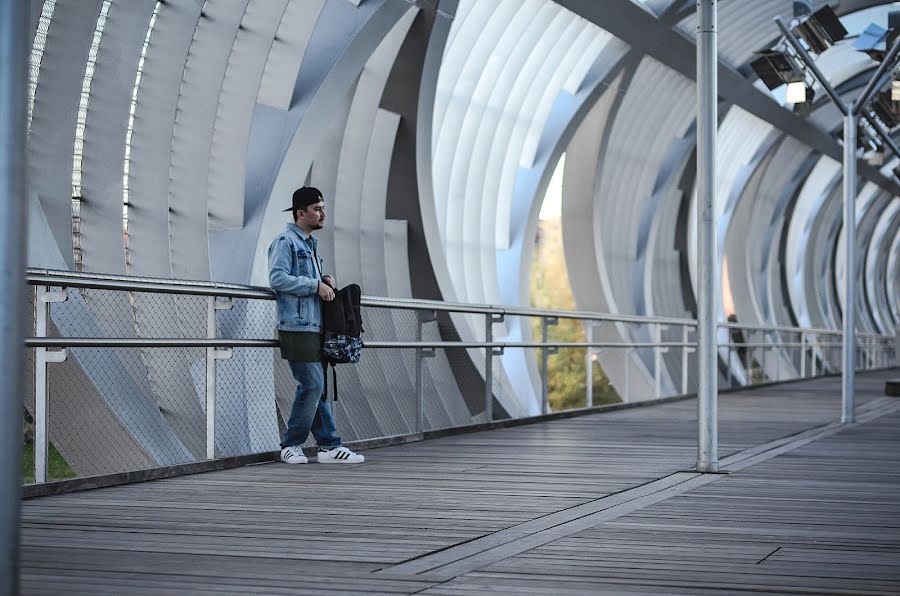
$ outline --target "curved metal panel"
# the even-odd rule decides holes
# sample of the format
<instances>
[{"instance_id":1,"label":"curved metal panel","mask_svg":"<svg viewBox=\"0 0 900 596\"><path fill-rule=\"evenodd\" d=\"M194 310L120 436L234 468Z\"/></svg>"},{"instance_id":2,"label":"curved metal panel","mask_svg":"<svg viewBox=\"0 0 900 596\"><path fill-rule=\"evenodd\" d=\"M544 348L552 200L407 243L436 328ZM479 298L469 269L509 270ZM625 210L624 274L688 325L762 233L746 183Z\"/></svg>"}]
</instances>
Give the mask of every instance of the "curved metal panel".
<instances>
[{"instance_id":1,"label":"curved metal panel","mask_svg":"<svg viewBox=\"0 0 900 596\"><path fill-rule=\"evenodd\" d=\"M895 197L882 212L874 229L869 243L864 265L865 295L867 302L878 332L889 336L896 332L894 323L891 316L889 299L886 292L889 279L886 275L887 271L888 252L892 241L897 235L900 228L900 199Z\"/></svg>"},{"instance_id":2,"label":"curved metal panel","mask_svg":"<svg viewBox=\"0 0 900 596\"><path fill-rule=\"evenodd\" d=\"M268 53L257 94L257 102L283 110L288 110L291 106L291 102L296 75L303 62L306 51L320 14L327 0L287 0L283 7L282 16ZM269 10L285 1L270 2Z\"/></svg>"},{"instance_id":3,"label":"curved metal panel","mask_svg":"<svg viewBox=\"0 0 900 596\"><path fill-rule=\"evenodd\" d=\"M207 202L210 159L194 159L210 154L223 81L240 23L249 0L232 0L226 3L206 2L197 23L186 59L176 102L168 173L169 245L172 276L176 278L209 279L208 224L209 207Z\"/></svg>"},{"instance_id":4,"label":"curved metal panel","mask_svg":"<svg viewBox=\"0 0 900 596\"><path fill-rule=\"evenodd\" d=\"M267 2L249 2L234 41L234 47L229 57L219 98L209 156L208 194L209 230L242 227L244 220L244 203L247 149L255 100L259 94L264 69L280 23L289 0L272 0Z\"/></svg>"},{"instance_id":5,"label":"curved metal panel","mask_svg":"<svg viewBox=\"0 0 900 596\"><path fill-rule=\"evenodd\" d=\"M872 206L878 204L881 196L880 189L871 184L865 184L860 190L856 198L855 211L856 215L854 224L857 228L857 241L858 247L863 246L862 241L863 237L860 233L859 228ZM836 240L834 256L833 277L833 282L836 288L843 288L845 272L844 245L844 236L842 232ZM838 292L837 296L839 307L843 313L845 306L843 292ZM866 316L856 318L858 326L866 324ZM861 284L862 273L857 262L857 278ZM860 249L857 254L865 254ZM843 225L841 216L841 226Z\"/></svg>"},{"instance_id":6,"label":"curved metal panel","mask_svg":"<svg viewBox=\"0 0 900 596\"><path fill-rule=\"evenodd\" d=\"M887 264L886 285L886 291L890 307L890 311L895 328L900 325L900 234L896 234L890 246Z\"/></svg>"},{"instance_id":7,"label":"curved metal panel","mask_svg":"<svg viewBox=\"0 0 900 596\"><path fill-rule=\"evenodd\" d=\"M35 92L31 123L28 138L28 167L30 187L38 196L45 213L52 235L66 261L67 268L73 268L72 175L73 155L76 121L87 59L102 0L57 0L48 31L40 66L40 75Z\"/></svg>"},{"instance_id":8,"label":"curved metal panel","mask_svg":"<svg viewBox=\"0 0 900 596\"><path fill-rule=\"evenodd\" d=\"M156 0L114 0L111 4L104 33L98 51L93 77L90 108L86 120L82 166L82 191L84 199L79 207L83 270L125 274L125 251L123 235L123 212L122 179L125 140L134 81L142 45Z\"/></svg>"},{"instance_id":9,"label":"curved metal panel","mask_svg":"<svg viewBox=\"0 0 900 596\"><path fill-rule=\"evenodd\" d=\"M169 197L170 163L177 104L187 58L203 2L199 0L191 0L179 4L167 3L159 6L150 44L144 57L143 73L136 101L131 153L131 166L127 182L129 193L129 224L128 246L131 259L129 274L164 278L171 276L169 241Z\"/></svg>"},{"instance_id":10,"label":"curved metal panel","mask_svg":"<svg viewBox=\"0 0 900 596\"><path fill-rule=\"evenodd\" d=\"M814 269L816 228L815 224L827 201L840 183L841 173L841 165L825 155L819 161L806 179L793 210L787 234L785 261L788 295L799 325L806 327L831 327L833 322L827 319L817 300Z\"/></svg>"}]
</instances>

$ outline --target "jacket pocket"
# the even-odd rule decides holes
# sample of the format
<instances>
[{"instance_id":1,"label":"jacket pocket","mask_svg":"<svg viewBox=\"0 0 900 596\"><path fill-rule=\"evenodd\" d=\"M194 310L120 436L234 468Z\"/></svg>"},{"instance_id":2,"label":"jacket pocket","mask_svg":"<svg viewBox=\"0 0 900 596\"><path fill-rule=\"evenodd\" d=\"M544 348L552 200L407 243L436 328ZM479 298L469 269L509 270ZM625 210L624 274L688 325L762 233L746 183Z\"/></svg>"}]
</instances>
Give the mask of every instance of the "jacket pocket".
<instances>
[{"instance_id":1,"label":"jacket pocket","mask_svg":"<svg viewBox=\"0 0 900 596\"><path fill-rule=\"evenodd\" d=\"M314 254L302 249L297 249L295 253L296 261L298 270L296 274L300 276L316 279L319 277L318 276L314 262Z\"/></svg>"}]
</instances>

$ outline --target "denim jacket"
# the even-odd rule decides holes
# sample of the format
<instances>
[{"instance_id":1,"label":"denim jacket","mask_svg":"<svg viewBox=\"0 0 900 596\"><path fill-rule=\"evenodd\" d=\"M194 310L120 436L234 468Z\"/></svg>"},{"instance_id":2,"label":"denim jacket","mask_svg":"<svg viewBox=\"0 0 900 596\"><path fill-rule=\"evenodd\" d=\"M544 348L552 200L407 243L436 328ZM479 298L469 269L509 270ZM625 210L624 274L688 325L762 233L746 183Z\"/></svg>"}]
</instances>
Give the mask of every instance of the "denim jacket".
<instances>
[{"instance_id":1,"label":"denim jacket","mask_svg":"<svg viewBox=\"0 0 900 596\"><path fill-rule=\"evenodd\" d=\"M315 264L317 240L311 235L307 235L294 224L290 222L284 232L275 238L268 249L269 282L276 295L278 329L284 331L321 331L321 304L318 292L322 260Z\"/></svg>"}]
</instances>

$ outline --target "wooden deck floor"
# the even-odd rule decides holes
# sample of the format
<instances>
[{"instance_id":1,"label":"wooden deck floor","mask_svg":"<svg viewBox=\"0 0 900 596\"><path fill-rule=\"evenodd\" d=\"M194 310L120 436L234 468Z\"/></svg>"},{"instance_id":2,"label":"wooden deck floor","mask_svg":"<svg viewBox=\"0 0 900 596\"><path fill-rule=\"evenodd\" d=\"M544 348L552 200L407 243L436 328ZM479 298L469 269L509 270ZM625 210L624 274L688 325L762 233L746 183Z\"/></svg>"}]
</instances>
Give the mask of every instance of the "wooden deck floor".
<instances>
[{"instance_id":1,"label":"wooden deck floor","mask_svg":"<svg viewBox=\"0 0 900 596\"><path fill-rule=\"evenodd\" d=\"M768 593L900 594L900 399L883 397L884 372L858 376L858 424L843 426L832 423L840 414L840 379L827 379L720 396L719 457L726 474L695 474L695 400L450 437L367 451L363 466L291 466L274 463L24 501L22 507L22 593L264 593L268 594L411 593L433 594Z\"/></svg>"}]
</instances>

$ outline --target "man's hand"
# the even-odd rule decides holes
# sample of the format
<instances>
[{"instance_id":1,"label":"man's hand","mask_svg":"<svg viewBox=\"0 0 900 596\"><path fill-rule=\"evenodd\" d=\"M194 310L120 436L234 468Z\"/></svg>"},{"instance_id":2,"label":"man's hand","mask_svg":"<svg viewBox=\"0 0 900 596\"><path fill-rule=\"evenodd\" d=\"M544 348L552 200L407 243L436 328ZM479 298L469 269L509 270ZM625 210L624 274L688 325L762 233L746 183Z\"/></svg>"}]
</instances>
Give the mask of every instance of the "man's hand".
<instances>
[{"instance_id":1,"label":"man's hand","mask_svg":"<svg viewBox=\"0 0 900 596\"><path fill-rule=\"evenodd\" d=\"M319 282L318 287L318 294L320 298L324 301L330 301L334 300L335 296L334 290L330 286L323 282Z\"/></svg>"},{"instance_id":2,"label":"man's hand","mask_svg":"<svg viewBox=\"0 0 900 596\"><path fill-rule=\"evenodd\" d=\"M327 275L323 276L322 281L323 281L332 288L336 289L337 288L337 284L335 278L330 275Z\"/></svg>"}]
</instances>

